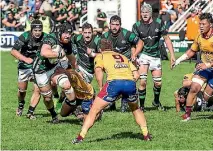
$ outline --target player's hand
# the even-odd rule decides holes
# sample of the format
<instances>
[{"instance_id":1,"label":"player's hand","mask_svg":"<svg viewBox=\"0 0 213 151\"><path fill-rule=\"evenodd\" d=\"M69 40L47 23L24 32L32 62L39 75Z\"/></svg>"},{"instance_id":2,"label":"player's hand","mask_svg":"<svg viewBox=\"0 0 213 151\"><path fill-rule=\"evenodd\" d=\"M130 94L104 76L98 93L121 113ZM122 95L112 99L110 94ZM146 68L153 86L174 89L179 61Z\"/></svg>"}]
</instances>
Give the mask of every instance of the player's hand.
<instances>
[{"instance_id":1,"label":"player's hand","mask_svg":"<svg viewBox=\"0 0 213 151\"><path fill-rule=\"evenodd\" d=\"M61 59L65 57L65 55L66 55L64 50L62 49L61 48L58 52L58 59Z\"/></svg>"},{"instance_id":2,"label":"player's hand","mask_svg":"<svg viewBox=\"0 0 213 151\"><path fill-rule=\"evenodd\" d=\"M87 53L89 56L92 52L92 49L91 49L87 47Z\"/></svg>"},{"instance_id":3,"label":"player's hand","mask_svg":"<svg viewBox=\"0 0 213 151\"><path fill-rule=\"evenodd\" d=\"M34 61L33 60L32 58L26 58L24 61L25 63L30 64Z\"/></svg>"},{"instance_id":4,"label":"player's hand","mask_svg":"<svg viewBox=\"0 0 213 151\"><path fill-rule=\"evenodd\" d=\"M171 56L170 63L170 67L172 70L175 66L176 60L174 56Z\"/></svg>"}]
</instances>

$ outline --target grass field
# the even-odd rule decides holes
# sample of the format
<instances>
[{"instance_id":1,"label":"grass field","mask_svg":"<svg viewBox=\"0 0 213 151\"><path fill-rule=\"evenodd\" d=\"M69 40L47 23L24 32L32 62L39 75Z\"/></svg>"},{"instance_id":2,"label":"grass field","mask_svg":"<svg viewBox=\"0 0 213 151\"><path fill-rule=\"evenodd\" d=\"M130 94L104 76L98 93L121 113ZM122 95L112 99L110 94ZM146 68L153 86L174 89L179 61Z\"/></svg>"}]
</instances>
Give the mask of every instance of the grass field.
<instances>
[{"instance_id":1,"label":"grass field","mask_svg":"<svg viewBox=\"0 0 213 151\"><path fill-rule=\"evenodd\" d=\"M149 129L153 137L153 141L149 142L145 142L140 139L140 128L136 125L130 112L126 113L114 112L105 112L101 121L96 123L93 128L89 131L84 143L76 145L71 144L71 140L75 138L81 127L79 122L74 117L60 118L62 122L59 124L53 125L48 122L52 119L51 118L45 109L42 100L35 111L37 119L33 121L26 118L26 114L32 90L31 85L30 86L27 94L24 115L21 117L16 117L15 112L17 105L17 99L16 95L17 91L17 64L8 52L1 52L1 56L2 60L1 65L1 117L1 131L1 149L6 150L88 150L213 150L213 112L192 113L192 120L186 123L180 121L180 117L183 113L175 113L173 92L181 86L181 82L183 75L193 71L194 64L186 62L177 67L173 72L169 68L169 61L163 61L163 84L161 96L161 103L169 109L165 112L155 110L150 106L153 99L152 85L152 81L149 77L148 82L146 105L150 111L145 112ZM97 89L95 81L93 83Z\"/></svg>"}]
</instances>

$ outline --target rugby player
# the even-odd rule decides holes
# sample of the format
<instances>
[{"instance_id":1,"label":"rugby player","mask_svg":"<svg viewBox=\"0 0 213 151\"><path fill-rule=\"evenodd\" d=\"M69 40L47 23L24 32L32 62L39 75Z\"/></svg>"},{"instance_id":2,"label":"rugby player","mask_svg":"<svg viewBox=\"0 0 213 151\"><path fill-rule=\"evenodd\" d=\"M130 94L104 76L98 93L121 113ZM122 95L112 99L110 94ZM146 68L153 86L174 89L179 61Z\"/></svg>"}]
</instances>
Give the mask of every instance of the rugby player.
<instances>
[{"instance_id":1,"label":"rugby player","mask_svg":"<svg viewBox=\"0 0 213 151\"><path fill-rule=\"evenodd\" d=\"M58 123L59 121L56 113L54 107L52 96L52 91L50 83L51 81L55 84L62 88L62 89L65 93L66 96L69 101L74 102L74 100L75 96L67 75L63 73L58 73L60 72L55 73L56 68L63 68L63 65L61 63L61 59L65 56L67 57L73 68L75 68L76 61L74 56L72 53L71 37L72 31L72 27L69 23L65 23L61 25L60 26L58 32L52 33L48 35L44 38L43 43L41 47L41 51L38 54L33 64L33 71L35 75L36 84L37 84L40 90L40 91L44 98L44 102L46 106L46 107L51 114L53 123ZM61 49L60 48L58 52L52 51L54 45L60 45ZM54 62L50 62L49 58L50 59L55 59L58 61Z\"/></svg>"},{"instance_id":2,"label":"rugby player","mask_svg":"<svg viewBox=\"0 0 213 151\"><path fill-rule=\"evenodd\" d=\"M135 62L137 55L142 49L143 47L143 41L139 39L140 38L133 33L134 32L128 31L128 30L121 27L121 19L119 16L115 15L110 18L110 30L102 35L101 38L105 38L111 40L113 43L113 51L117 52L127 57L128 59L133 61L134 62ZM124 112L127 110L127 101L122 98L121 103L121 111ZM112 104L110 108L113 110L115 110L116 109L115 104ZM137 47L132 49L130 48L135 47L135 46Z\"/></svg>"},{"instance_id":3,"label":"rugby player","mask_svg":"<svg viewBox=\"0 0 213 151\"><path fill-rule=\"evenodd\" d=\"M171 60L171 68L175 61L175 58L173 46L171 41L167 33L164 23L158 18L155 20L153 20L152 15L152 8L150 4L144 3L141 8L141 15L142 19L134 24L132 30L139 38L143 40L144 44L144 46L138 60L139 67L140 81L140 85L138 90L140 103L140 107L144 112L144 106L146 95L147 76L148 70L150 70L152 75L152 77L154 84L153 90L154 92L154 99L152 103L152 104L160 110L164 110L164 108L161 103L159 99L161 91L162 81L162 71L160 53L159 46L159 42L162 36L164 39L166 44L171 55L170 62ZM136 52L135 57L139 54Z\"/></svg>"},{"instance_id":4,"label":"rugby player","mask_svg":"<svg viewBox=\"0 0 213 151\"><path fill-rule=\"evenodd\" d=\"M72 43L76 45L77 47L77 58L78 72L82 73L81 74L88 83L91 83L93 79L94 69L94 58L98 52L98 45L99 39L98 37L93 35L93 28L91 24L87 23L85 23L82 27L82 34L74 35L72 38Z\"/></svg>"},{"instance_id":5,"label":"rugby player","mask_svg":"<svg viewBox=\"0 0 213 151\"><path fill-rule=\"evenodd\" d=\"M81 143L85 137L88 131L93 125L96 117L99 112L107 106L111 102L115 101L119 95L123 95L123 96L128 102L130 109L131 109L137 123L140 127L145 141L152 140L148 132L146 121L145 117L143 113L139 108L137 102L137 96L136 81L139 75L138 76L137 70L133 64L123 55L112 51L113 45L111 41L106 39L101 39L100 44L101 54L98 54L95 59L95 74L98 84L100 91L96 97L88 115L87 116L83 124L81 131L77 137L77 138L72 141L73 144ZM103 71L105 71L107 75L107 81L103 86L103 75L104 75Z\"/></svg>"},{"instance_id":6,"label":"rugby player","mask_svg":"<svg viewBox=\"0 0 213 151\"><path fill-rule=\"evenodd\" d=\"M192 81L192 78L194 74L192 73L191 73L184 75L184 77L182 83L182 87L176 91L174 93L175 100L176 112L185 111L186 101L191 85ZM201 111L202 107L203 100L203 96L202 93L205 88L205 86L203 86L203 89L198 93L193 102L193 110L196 111Z\"/></svg>"},{"instance_id":7,"label":"rugby player","mask_svg":"<svg viewBox=\"0 0 213 151\"><path fill-rule=\"evenodd\" d=\"M33 65L33 61L36 57L36 53L40 51L40 47L43 41L47 34L43 32L42 33L43 27L42 22L38 20L34 20L31 24L31 30L27 31L20 35L18 39L15 43L11 51L11 53L15 58L19 60L18 65L18 107L16 111L16 116L21 116L23 112L25 101L26 92L28 84L29 81L33 81L34 79L32 67ZM34 84L34 90L31 99L31 104L27 113L27 117L31 119L35 119L34 112L36 106L39 101L40 97L40 93L38 88L36 84Z\"/></svg>"},{"instance_id":8,"label":"rugby player","mask_svg":"<svg viewBox=\"0 0 213 151\"><path fill-rule=\"evenodd\" d=\"M72 87L73 87L75 95L75 102L71 102L65 98L60 112L60 115L63 117L69 116L72 113L76 111L78 105L81 105L81 107L83 114L83 116L84 120L86 116L89 112L91 105L92 107L93 100L95 96L94 90L91 84L87 83L82 77L79 73L72 69L68 69L66 70L62 69L58 69L62 71L59 72L65 72L68 77Z\"/></svg>"},{"instance_id":9,"label":"rugby player","mask_svg":"<svg viewBox=\"0 0 213 151\"><path fill-rule=\"evenodd\" d=\"M209 98L212 94L210 92L210 88L213 88L213 84L211 79L213 78L213 67L212 69L213 63L213 19L211 14L209 13L204 13L202 14L201 14L199 18L200 18L200 34L198 34L192 45L190 49L179 58L176 61L174 67L178 65L181 62L190 58L195 55L196 52L200 51L201 53L201 63L200 63L196 66L196 70L198 70L193 74L195 74L192 79L192 82L191 87L189 93L187 97L186 106L186 111L184 115L182 115L182 117L183 121L187 121L190 120L192 109L193 101L197 94L201 89L204 83L207 82L208 85L206 90L204 92L204 97L205 99Z\"/></svg>"}]
</instances>

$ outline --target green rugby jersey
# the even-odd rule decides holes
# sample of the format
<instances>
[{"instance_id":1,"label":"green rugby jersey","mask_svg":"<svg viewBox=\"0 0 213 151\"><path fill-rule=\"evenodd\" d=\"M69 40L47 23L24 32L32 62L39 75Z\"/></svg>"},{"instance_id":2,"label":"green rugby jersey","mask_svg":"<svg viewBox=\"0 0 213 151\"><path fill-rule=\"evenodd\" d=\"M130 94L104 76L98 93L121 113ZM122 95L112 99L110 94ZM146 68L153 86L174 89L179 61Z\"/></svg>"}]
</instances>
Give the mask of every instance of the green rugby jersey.
<instances>
[{"instance_id":1,"label":"green rugby jersey","mask_svg":"<svg viewBox=\"0 0 213 151\"><path fill-rule=\"evenodd\" d=\"M34 60L36 57L37 52L41 51L40 50L40 48L44 39L47 35L46 33L42 32L42 33L41 37L37 39L33 37L31 31L27 31L20 35L18 39L15 43L12 49L12 50L14 49L20 52L20 53L26 57L30 58ZM32 68L32 65L34 64L28 64L22 61L19 61L18 64L18 69L27 69Z\"/></svg>"},{"instance_id":2,"label":"green rugby jersey","mask_svg":"<svg viewBox=\"0 0 213 151\"><path fill-rule=\"evenodd\" d=\"M105 33L101 36L101 38L105 38L111 40L113 43L113 51L117 52L125 56L129 59L131 58L131 49L132 45L136 45L138 43L139 39L139 37L135 34L133 32L126 30L128 29L121 28L121 30L117 36L115 38L112 34L111 31L109 31Z\"/></svg>"},{"instance_id":3,"label":"green rugby jersey","mask_svg":"<svg viewBox=\"0 0 213 151\"><path fill-rule=\"evenodd\" d=\"M167 32L164 23L160 20L162 19L157 18L156 20L153 20L153 22L149 24L144 23L142 20L137 22L133 25L132 31L144 42L144 46L142 52L142 54L146 54L146 55L154 57L158 57L159 59L160 55L159 46L159 42L161 37L167 35Z\"/></svg>"}]
</instances>

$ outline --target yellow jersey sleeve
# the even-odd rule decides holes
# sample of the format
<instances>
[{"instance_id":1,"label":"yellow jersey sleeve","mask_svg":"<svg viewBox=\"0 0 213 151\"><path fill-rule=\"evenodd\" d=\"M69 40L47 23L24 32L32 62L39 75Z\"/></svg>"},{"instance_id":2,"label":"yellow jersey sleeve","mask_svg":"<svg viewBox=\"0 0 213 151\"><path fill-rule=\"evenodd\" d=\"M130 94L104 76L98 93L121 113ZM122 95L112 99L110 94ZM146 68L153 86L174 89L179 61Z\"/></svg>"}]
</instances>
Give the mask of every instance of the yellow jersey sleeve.
<instances>
[{"instance_id":1,"label":"yellow jersey sleeve","mask_svg":"<svg viewBox=\"0 0 213 151\"><path fill-rule=\"evenodd\" d=\"M137 70L136 68L131 61L129 61L129 65L132 72L134 71L138 71Z\"/></svg>"},{"instance_id":2,"label":"yellow jersey sleeve","mask_svg":"<svg viewBox=\"0 0 213 151\"><path fill-rule=\"evenodd\" d=\"M103 69L104 68L103 55L101 54L99 54L95 57L94 62L95 67L93 68L95 68L99 67Z\"/></svg>"},{"instance_id":3,"label":"yellow jersey sleeve","mask_svg":"<svg viewBox=\"0 0 213 151\"><path fill-rule=\"evenodd\" d=\"M199 45L199 38L200 34L198 34L195 39L191 47L191 50L196 52L200 50Z\"/></svg>"}]
</instances>

